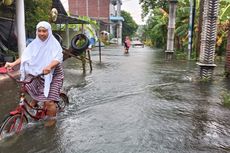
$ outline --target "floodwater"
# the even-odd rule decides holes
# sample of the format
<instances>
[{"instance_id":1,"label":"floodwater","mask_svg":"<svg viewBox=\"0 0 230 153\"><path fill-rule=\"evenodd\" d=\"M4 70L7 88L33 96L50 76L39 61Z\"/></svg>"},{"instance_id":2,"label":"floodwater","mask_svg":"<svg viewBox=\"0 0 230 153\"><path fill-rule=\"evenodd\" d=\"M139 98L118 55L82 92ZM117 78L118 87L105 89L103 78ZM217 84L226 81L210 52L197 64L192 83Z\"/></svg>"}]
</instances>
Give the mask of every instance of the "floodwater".
<instances>
[{"instance_id":1,"label":"floodwater","mask_svg":"<svg viewBox=\"0 0 230 153\"><path fill-rule=\"evenodd\" d=\"M198 81L198 75L199 71L195 62L177 61L165 61L161 50L148 48L131 48L129 55L124 55L122 48L111 47L102 49L102 63L99 62L98 51L92 51L93 69L92 73L89 72L89 67L84 75L80 66L76 59L69 59L64 63L65 67L65 77L64 88L67 92L70 102L65 111L58 114L58 120L56 126L47 128L41 123L32 122L28 127L18 134L0 141L0 153L175 153L224 153L230 152L230 109L223 106L221 102L220 96L222 92L229 89L229 81L223 78L224 68L222 62L218 63L214 71L214 81L210 82L202 82ZM2 121L4 115L16 105L15 101L17 92L12 81L1 83L0 106L0 117Z\"/></svg>"}]
</instances>

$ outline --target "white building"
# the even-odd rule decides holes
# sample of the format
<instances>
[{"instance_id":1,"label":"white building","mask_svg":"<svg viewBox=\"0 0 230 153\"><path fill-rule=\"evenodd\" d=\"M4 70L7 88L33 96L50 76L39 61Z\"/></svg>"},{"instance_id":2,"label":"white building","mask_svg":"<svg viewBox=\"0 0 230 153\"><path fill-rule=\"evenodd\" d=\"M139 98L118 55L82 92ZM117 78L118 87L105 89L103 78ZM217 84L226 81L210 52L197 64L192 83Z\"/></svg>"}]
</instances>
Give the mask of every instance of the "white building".
<instances>
[{"instance_id":1,"label":"white building","mask_svg":"<svg viewBox=\"0 0 230 153\"><path fill-rule=\"evenodd\" d=\"M111 34L115 37L113 38L117 38L117 42L119 46L120 45L122 44L122 21L124 21L124 19L120 14L121 10L122 0L111 0L110 5L110 34Z\"/></svg>"}]
</instances>

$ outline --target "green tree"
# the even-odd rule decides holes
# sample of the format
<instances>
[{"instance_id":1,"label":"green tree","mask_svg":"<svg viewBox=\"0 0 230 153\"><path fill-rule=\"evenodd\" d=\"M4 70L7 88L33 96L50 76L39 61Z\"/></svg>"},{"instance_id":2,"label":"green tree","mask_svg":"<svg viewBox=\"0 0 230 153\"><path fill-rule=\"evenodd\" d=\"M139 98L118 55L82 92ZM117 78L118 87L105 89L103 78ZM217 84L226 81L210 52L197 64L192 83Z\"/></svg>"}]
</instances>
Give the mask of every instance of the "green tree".
<instances>
[{"instance_id":1,"label":"green tree","mask_svg":"<svg viewBox=\"0 0 230 153\"><path fill-rule=\"evenodd\" d=\"M142 7L142 17L144 17L147 15L149 15L147 22L147 24L145 27L145 34L148 40L149 38L152 46L159 47L165 46L164 49L165 49L167 41L167 37L168 15L168 9L169 7L168 0L155 1L153 0L140 0L140 3ZM188 13L189 8L185 6L190 3L187 2L189 1L183 0L179 0L178 4L180 9L177 9L177 14L180 14L178 18L178 15L177 18L176 27L177 27L175 35L176 41L177 39L176 47L182 49L184 45L184 40L186 39L188 26Z\"/></svg>"},{"instance_id":2,"label":"green tree","mask_svg":"<svg viewBox=\"0 0 230 153\"><path fill-rule=\"evenodd\" d=\"M130 13L129 13L125 11L121 11L121 15L124 19L123 23L121 24L123 24L122 33L122 37L124 40L125 36L129 36L132 37L135 33L138 27L138 26L131 16Z\"/></svg>"},{"instance_id":3,"label":"green tree","mask_svg":"<svg viewBox=\"0 0 230 153\"><path fill-rule=\"evenodd\" d=\"M167 37L167 28L168 16L167 12L166 12L162 9L156 9L152 12L154 12L154 15L149 16L148 20L147 21L147 25L145 27L145 36L148 38L146 39L150 39L152 45L156 47L160 47L164 46L165 43L166 45Z\"/></svg>"},{"instance_id":4,"label":"green tree","mask_svg":"<svg viewBox=\"0 0 230 153\"><path fill-rule=\"evenodd\" d=\"M24 1L25 5L25 21L26 31L28 36L34 36L35 29L36 25L39 21L46 20L44 21L49 21L51 8L52 4L52 0L26 0Z\"/></svg>"},{"instance_id":5,"label":"green tree","mask_svg":"<svg viewBox=\"0 0 230 153\"><path fill-rule=\"evenodd\" d=\"M142 17L146 17L149 14L153 14L153 11L157 8L162 8L164 10L168 10L168 0L139 0L140 5L141 3L142 11Z\"/></svg>"},{"instance_id":6,"label":"green tree","mask_svg":"<svg viewBox=\"0 0 230 153\"><path fill-rule=\"evenodd\" d=\"M151 39L152 44L157 47L160 46L166 46L167 29L168 19L168 10L169 4L168 0L140 0L140 4L142 8L142 17L149 15L144 31L146 39ZM178 0L177 7L176 18L175 41L175 49L184 52L185 55L186 53L188 43L188 39L189 7L189 0ZM220 5L218 21L217 42L218 50L222 51L226 46L227 29L229 21L230 15L229 17L230 4L230 0L220 0ZM194 41L193 45L197 45L193 49L199 52L200 45L196 42L200 42L200 37L202 17L202 13L200 7L203 7L200 2L203 2L203 0L196 0L196 12L194 29L195 33L194 38L193 36Z\"/></svg>"}]
</instances>

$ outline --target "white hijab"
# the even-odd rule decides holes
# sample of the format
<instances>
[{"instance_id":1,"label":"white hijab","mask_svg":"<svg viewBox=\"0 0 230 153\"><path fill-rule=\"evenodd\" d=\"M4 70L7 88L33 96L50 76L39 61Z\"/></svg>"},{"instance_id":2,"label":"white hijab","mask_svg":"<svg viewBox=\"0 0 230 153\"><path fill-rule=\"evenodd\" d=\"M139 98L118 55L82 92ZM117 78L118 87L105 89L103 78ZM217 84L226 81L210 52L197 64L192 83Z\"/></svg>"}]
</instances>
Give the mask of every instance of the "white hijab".
<instances>
[{"instance_id":1,"label":"white hijab","mask_svg":"<svg viewBox=\"0 0 230 153\"><path fill-rule=\"evenodd\" d=\"M52 33L51 26L48 22L44 21L42 21L37 24L36 29L36 37L27 47L23 53L21 57L21 64L20 68L21 76L21 80L25 79L26 74L31 74L35 76L42 73L42 70L47 66L54 60L55 60L61 63L63 59L62 48L59 43L53 35ZM54 70L53 70L48 74L44 76L45 84L44 93L45 97L48 97L49 92L50 88L50 84L52 81L53 74ZM38 36L38 28L39 28L42 27L48 30L48 38L44 41L40 40Z\"/></svg>"}]
</instances>

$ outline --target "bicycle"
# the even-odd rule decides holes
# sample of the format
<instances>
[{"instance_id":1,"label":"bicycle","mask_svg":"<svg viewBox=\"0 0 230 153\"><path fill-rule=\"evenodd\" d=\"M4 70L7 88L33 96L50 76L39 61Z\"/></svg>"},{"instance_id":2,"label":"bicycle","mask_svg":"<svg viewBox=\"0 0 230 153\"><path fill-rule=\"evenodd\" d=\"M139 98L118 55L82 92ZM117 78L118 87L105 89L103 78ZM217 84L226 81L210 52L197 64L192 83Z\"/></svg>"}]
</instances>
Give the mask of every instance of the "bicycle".
<instances>
[{"instance_id":1,"label":"bicycle","mask_svg":"<svg viewBox=\"0 0 230 153\"><path fill-rule=\"evenodd\" d=\"M15 80L17 84L18 83L21 84L20 92L20 96L17 107L6 116L1 125L0 130L0 139L6 137L6 136L10 136L16 133L19 133L28 122L29 121L28 119L29 117L35 121L41 120L45 118L46 116L46 108L45 108L39 103L36 104L38 105L32 106L30 105L26 98L26 94L27 94L25 87L25 85L30 83L35 79L42 76L44 74L41 74L37 76L33 76L31 80L27 81L22 81L18 80L8 73L11 72L6 68L1 66L0 70L0 74L4 74L8 75L11 79ZM61 92L60 95L61 100L55 102L57 106L58 111L63 111L65 107L69 102L68 98L65 93ZM33 111L34 113L31 112Z\"/></svg>"}]
</instances>

